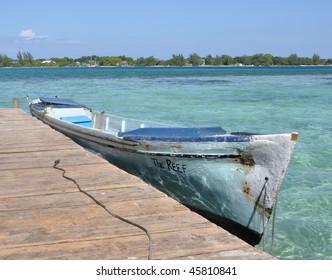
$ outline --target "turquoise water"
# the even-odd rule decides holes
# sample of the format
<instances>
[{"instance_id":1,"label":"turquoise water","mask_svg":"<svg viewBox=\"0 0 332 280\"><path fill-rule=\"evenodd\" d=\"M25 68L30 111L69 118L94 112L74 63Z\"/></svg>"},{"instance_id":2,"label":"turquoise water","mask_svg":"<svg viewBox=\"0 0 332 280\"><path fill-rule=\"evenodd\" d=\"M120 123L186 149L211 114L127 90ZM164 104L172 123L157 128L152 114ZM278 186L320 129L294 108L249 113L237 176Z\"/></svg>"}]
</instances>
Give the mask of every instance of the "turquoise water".
<instances>
[{"instance_id":1,"label":"turquoise water","mask_svg":"<svg viewBox=\"0 0 332 280\"><path fill-rule=\"evenodd\" d=\"M282 259L332 259L332 79L332 67L226 67L178 68L166 67L162 68L31 68L20 69L14 68L0 69L0 108L11 107L13 97L19 99L21 108L28 111L26 93L34 96L45 95L71 98L94 109L128 117L179 125L220 125L227 131L247 131L261 133L279 133L296 131L300 134L296 148L282 185L276 214L273 255ZM265 239L258 247L265 248L269 252L272 245L272 224L270 220Z\"/></svg>"}]
</instances>

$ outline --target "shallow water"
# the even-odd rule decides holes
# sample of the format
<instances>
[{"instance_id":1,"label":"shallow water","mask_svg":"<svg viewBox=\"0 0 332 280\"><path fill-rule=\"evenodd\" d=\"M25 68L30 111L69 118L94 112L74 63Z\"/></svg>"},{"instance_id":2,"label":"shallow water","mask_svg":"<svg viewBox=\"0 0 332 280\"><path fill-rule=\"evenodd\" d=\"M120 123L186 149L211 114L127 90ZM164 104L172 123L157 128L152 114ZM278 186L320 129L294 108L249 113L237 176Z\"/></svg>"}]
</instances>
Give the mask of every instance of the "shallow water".
<instances>
[{"instance_id":1,"label":"shallow water","mask_svg":"<svg viewBox=\"0 0 332 280\"><path fill-rule=\"evenodd\" d=\"M214 67L186 68L158 67L152 68L12 68L0 69L0 108L11 107L13 97L19 99L21 108L28 111L26 94L33 96L45 95L71 98L96 110L104 111L117 115L177 125L219 125L229 132L234 131L247 131L261 133L279 133L296 131L300 134L294 154L282 185L276 214L273 255L282 259L332 259L332 113L332 67ZM258 247L269 249L272 245L272 220L270 220L265 239Z\"/></svg>"}]
</instances>

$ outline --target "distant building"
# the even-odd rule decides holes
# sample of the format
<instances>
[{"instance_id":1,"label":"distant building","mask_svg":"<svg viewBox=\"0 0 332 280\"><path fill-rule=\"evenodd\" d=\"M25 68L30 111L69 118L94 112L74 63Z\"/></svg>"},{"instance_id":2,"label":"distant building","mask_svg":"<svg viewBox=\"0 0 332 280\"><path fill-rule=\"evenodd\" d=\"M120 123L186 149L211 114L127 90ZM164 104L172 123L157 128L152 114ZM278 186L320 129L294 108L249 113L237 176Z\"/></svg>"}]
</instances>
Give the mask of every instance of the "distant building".
<instances>
[{"instance_id":1,"label":"distant building","mask_svg":"<svg viewBox=\"0 0 332 280\"><path fill-rule=\"evenodd\" d=\"M44 64L56 64L56 62L52 60L45 60L40 63Z\"/></svg>"}]
</instances>

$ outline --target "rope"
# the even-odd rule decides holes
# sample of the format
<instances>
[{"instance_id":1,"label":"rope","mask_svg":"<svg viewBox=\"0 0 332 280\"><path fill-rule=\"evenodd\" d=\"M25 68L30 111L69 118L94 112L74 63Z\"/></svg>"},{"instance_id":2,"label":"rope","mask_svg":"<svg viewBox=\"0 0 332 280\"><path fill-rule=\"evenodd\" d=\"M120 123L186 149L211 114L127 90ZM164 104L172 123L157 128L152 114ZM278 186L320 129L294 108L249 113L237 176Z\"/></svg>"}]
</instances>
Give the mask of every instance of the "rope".
<instances>
[{"instance_id":1,"label":"rope","mask_svg":"<svg viewBox=\"0 0 332 280\"><path fill-rule=\"evenodd\" d=\"M62 176L66 179L71 181L77 186L78 190L87 196L91 199L98 205L103 208L106 212L115 218L116 218L122 221L138 228L145 232L149 240L149 248L148 259L151 260L152 258L152 238L148 230L144 227L136 223L126 219L113 212L107 208L104 204L99 201L94 197L90 194L82 189L75 179L72 178L65 175L66 171L62 168L57 166L60 162L60 160L59 159L54 162L53 168L62 171Z\"/></svg>"},{"instance_id":2,"label":"rope","mask_svg":"<svg viewBox=\"0 0 332 280\"><path fill-rule=\"evenodd\" d=\"M276 193L275 202L275 204L273 210L272 224L271 237L271 243L270 254L272 255L274 247L275 237L275 225L276 211L278 199L279 189L278 189ZM266 196L267 194L266 189L266 185L268 181L268 180L267 176L265 179L265 183L263 188L265 188L265 192L264 199L264 208L265 210ZM263 234L263 249L265 252L265 234ZM263 225L265 220L263 214Z\"/></svg>"},{"instance_id":3,"label":"rope","mask_svg":"<svg viewBox=\"0 0 332 280\"><path fill-rule=\"evenodd\" d=\"M267 191L267 187L266 187L268 183L268 177L265 177L265 182L263 186L262 191L264 190L263 207L263 226L265 229L265 213L266 205ZM263 251L265 251L265 235L263 231Z\"/></svg>"},{"instance_id":4,"label":"rope","mask_svg":"<svg viewBox=\"0 0 332 280\"><path fill-rule=\"evenodd\" d=\"M271 248L270 254L272 254L274 248L275 236L275 221L277 205L278 200L278 196L280 188L277 191L276 195L274 208L273 212L272 227Z\"/></svg>"},{"instance_id":5,"label":"rope","mask_svg":"<svg viewBox=\"0 0 332 280\"><path fill-rule=\"evenodd\" d=\"M275 239L275 225L276 211L278 199L279 189L276 192L275 203L273 210L272 224L271 237L271 243L270 254L272 255L274 247ZM266 198L267 194L266 187L267 182L268 184L268 179L266 176L265 181L265 183L263 187L265 189L264 200L263 199L264 208L265 210ZM263 251L265 251L265 234L263 234ZM263 215L263 225L265 222L265 218L264 220L265 215Z\"/></svg>"}]
</instances>

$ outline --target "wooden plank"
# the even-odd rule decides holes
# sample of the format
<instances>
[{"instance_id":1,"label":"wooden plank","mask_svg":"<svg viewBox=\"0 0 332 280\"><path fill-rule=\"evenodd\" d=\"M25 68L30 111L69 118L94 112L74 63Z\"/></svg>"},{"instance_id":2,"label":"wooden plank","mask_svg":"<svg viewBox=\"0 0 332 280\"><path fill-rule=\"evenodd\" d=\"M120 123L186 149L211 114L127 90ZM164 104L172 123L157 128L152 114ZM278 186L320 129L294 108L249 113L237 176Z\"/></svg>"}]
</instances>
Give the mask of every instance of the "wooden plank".
<instances>
[{"instance_id":1,"label":"wooden plank","mask_svg":"<svg viewBox=\"0 0 332 280\"><path fill-rule=\"evenodd\" d=\"M88 204L88 205L57 208L45 208L36 210L12 211L0 214L0 218L2 221L2 234L0 235L3 240L6 247L40 246L45 244L71 242L74 240L78 241L111 238L127 236L140 235L146 236L141 230L109 215L101 208L95 204Z\"/></svg>"},{"instance_id":2,"label":"wooden plank","mask_svg":"<svg viewBox=\"0 0 332 280\"><path fill-rule=\"evenodd\" d=\"M51 150L43 150L35 151L12 153L6 153L0 154L0 160L3 164L0 165L0 170L21 169L28 168L33 169L37 168L52 167L55 161L59 159L62 161L66 161L67 164L72 165L92 165L92 169L94 164L103 164L103 162L100 158L95 156L89 152L79 149L72 149L69 147L67 148ZM82 158L82 152L86 154Z\"/></svg>"},{"instance_id":3,"label":"wooden plank","mask_svg":"<svg viewBox=\"0 0 332 280\"><path fill-rule=\"evenodd\" d=\"M75 240L69 242L46 244L42 246L31 246L16 248L7 248L1 251L1 258L4 259L50 259L54 260L59 259L72 259L89 260L93 259L102 260L102 259L109 260L115 259L119 260L130 259L128 260L141 259L147 259L148 251L146 244L147 241L145 236L142 235L138 236L133 236L118 238L109 238L81 241Z\"/></svg>"},{"instance_id":4,"label":"wooden plank","mask_svg":"<svg viewBox=\"0 0 332 280\"><path fill-rule=\"evenodd\" d=\"M66 170L66 175L75 180L83 190L87 191L110 211L146 228L152 236L152 257L156 259L272 259L273 257L256 249L195 213L149 185L110 164L103 159L83 149L68 138L52 129L18 109L0 109L0 259L144 259L148 258L149 242L148 237L142 230L111 215L91 199L79 191L75 183L64 178L61 171L53 168L54 160L60 160L59 166Z\"/></svg>"},{"instance_id":5,"label":"wooden plank","mask_svg":"<svg viewBox=\"0 0 332 280\"><path fill-rule=\"evenodd\" d=\"M0 212L5 212L33 210L38 210L42 209L53 208L76 207L91 204L95 204L89 197L79 196L75 190L74 192L60 193L51 194L43 195L21 196L9 197L2 198L0 202Z\"/></svg>"}]
</instances>

